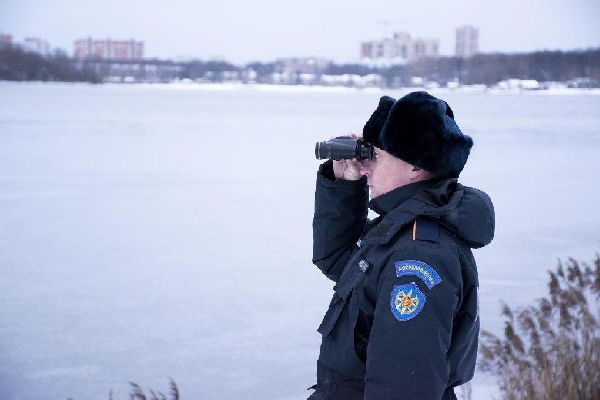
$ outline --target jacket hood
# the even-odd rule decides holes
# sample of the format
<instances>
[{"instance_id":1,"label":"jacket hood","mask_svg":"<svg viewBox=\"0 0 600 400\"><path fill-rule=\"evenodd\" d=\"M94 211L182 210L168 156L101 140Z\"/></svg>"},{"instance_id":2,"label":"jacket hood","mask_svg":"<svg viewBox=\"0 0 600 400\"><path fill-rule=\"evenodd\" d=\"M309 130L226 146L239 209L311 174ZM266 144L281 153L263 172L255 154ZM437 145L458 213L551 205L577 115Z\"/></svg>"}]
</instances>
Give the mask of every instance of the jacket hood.
<instances>
[{"instance_id":1,"label":"jacket hood","mask_svg":"<svg viewBox=\"0 0 600 400\"><path fill-rule=\"evenodd\" d=\"M461 185L454 179L444 179L437 182L430 187L420 191L415 195L415 199L425 203L419 214L436 218L447 229L468 243L471 248L480 248L490 243L494 237L495 223L495 216L492 201L486 193L477 189Z\"/></svg>"}]
</instances>

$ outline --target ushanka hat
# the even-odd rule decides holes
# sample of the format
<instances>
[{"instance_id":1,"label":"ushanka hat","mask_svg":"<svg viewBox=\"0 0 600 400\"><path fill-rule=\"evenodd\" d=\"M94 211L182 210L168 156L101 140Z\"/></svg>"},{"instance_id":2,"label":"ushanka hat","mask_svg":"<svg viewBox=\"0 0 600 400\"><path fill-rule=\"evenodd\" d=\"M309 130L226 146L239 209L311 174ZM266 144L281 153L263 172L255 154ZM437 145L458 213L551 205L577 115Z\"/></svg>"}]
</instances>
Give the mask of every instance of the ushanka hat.
<instances>
[{"instance_id":1,"label":"ushanka hat","mask_svg":"<svg viewBox=\"0 0 600 400\"><path fill-rule=\"evenodd\" d=\"M363 128L363 139L376 147L382 148L380 138L380 134L391 108L394 104L396 100L388 96L382 96L377 107Z\"/></svg>"},{"instance_id":2,"label":"ushanka hat","mask_svg":"<svg viewBox=\"0 0 600 400\"><path fill-rule=\"evenodd\" d=\"M453 177L458 177L466 163L473 141L470 137L462 133L455 121L453 111L446 102L423 91L410 93L396 101L391 107L379 136L379 140L382 149L396 157L425 170L440 178ZM376 143L370 142L379 148Z\"/></svg>"}]
</instances>

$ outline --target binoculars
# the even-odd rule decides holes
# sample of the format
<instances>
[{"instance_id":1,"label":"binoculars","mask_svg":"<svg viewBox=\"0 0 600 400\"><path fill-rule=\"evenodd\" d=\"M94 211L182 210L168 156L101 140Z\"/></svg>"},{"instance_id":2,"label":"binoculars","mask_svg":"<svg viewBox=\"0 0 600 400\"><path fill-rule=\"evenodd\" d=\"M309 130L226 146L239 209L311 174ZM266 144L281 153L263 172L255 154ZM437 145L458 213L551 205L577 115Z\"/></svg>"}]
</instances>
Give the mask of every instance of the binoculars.
<instances>
[{"instance_id":1,"label":"binoculars","mask_svg":"<svg viewBox=\"0 0 600 400\"><path fill-rule=\"evenodd\" d=\"M357 139L349 136L341 136L330 140L322 142L317 142L315 148L315 155L317 159L330 159L334 160L351 159L361 160L372 159L373 155L373 146L369 143L361 139Z\"/></svg>"}]
</instances>

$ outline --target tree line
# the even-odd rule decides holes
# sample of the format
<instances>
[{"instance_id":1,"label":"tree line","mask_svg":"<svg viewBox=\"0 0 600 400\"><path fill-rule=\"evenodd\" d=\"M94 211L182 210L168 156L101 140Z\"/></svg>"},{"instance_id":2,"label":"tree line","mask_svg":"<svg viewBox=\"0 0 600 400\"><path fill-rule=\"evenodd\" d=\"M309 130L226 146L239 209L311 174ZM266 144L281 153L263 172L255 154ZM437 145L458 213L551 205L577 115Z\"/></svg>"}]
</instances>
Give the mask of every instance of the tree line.
<instances>
[{"instance_id":1,"label":"tree line","mask_svg":"<svg viewBox=\"0 0 600 400\"><path fill-rule=\"evenodd\" d=\"M445 56L420 59L412 64L377 67L360 64L339 64L331 63L313 73L318 76L350 74L362 76L376 74L381 76L383 86L390 87L410 86L414 77L419 77L425 80L443 85L451 81L456 81L462 84L480 84L491 85L507 79L533 79L539 81L556 81L565 82L584 77L591 86L600 86L600 48L574 51L541 51L517 54L492 53L476 55L470 58L449 57ZM58 52L50 56L43 56L15 47L8 46L0 49L0 80L19 80L101 82L104 77L92 68L82 67L87 63L78 63L63 53ZM273 74L282 71L282 65L279 61L269 62L252 62L242 66L223 61L205 61L198 60L182 63L184 67L176 78L218 82L219 81L237 79L262 83L273 83ZM142 62L152 63L151 59Z\"/></svg>"},{"instance_id":2,"label":"tree line","mask_svg":"<svg viewBox=\"0 0 600 400\"><path fill-rule=\"evenodd\" d=\"M450 56L423 58L411 64L380 67L370 66L363 64L338 64L332 63L320 70L315 71L315 75L333 75L352 74L362 76L373 74L381 75L385 86L392 87L411 86L413 77L419 77L431 82L436 82L443 85L451 81L456 81L462 84L479 84L492 85L507 79L532 79L541 82L555 81L564 82L586 77L592 86L600 86L600 48L574 51L540 51L528 53L511 54L497 53L479 54L469 58L463 58ZM270 83L274 73L281 71L281 64L277 62L252 62L240 67L225 61L194 61L187 64L182 77L193 79L202 79L208 76L215 80L222 79L225 72L237 72L241 74L250 70L256 73L256 82Z\"/></svg>"},{"instance_id":3,"label":"tree line","mask_svg":"<svg viewBox=\"0 0 600 400\"><path fill-rule=\"evenodd\" d=\"M79 81L88 82L99 82L100 80L93 71L85 69L78 69L74 67L72 62L67 55L59 51L49 56L43 56L33 52L27 51L15 46L5 46L0 48L0 80L21 81L52 81L75 82Z\"/></svg>"},{"instance_id":4,"label":"tree line","mask_svg":"<svg viewBox=\"0 0 600 400\"><path fill-rule=\"evenodd\" d=\"M531 79L539 81L557 81L564 82L580 78L587 78L600 82L600 49L578 51L540 51L531 53L515 54L479 54L467 59L463 59L456 57L444 57L423 59L409 66L410 75L423 77L429 80L439 82L447 82L454 79L466 84L484 84L489 85L512 78L521 79Z\"/></svg>"}]
</instances>

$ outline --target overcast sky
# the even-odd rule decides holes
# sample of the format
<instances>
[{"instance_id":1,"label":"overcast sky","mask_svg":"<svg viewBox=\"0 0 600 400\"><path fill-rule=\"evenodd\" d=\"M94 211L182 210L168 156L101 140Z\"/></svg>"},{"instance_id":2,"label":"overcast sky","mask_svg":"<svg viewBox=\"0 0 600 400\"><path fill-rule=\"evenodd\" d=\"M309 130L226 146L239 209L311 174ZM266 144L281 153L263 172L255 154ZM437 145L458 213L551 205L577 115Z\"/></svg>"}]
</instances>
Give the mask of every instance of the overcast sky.
<instances>
[{"instance_id":1,"label":"overcast sky","mask_svg":"<svg viewBox=\"0 0 600 400\"><path fill-rule=\"evenodd\" d=\"M221 58L238 63L255 60L268 61L281 57L316 55L343 61L357 60L360 41L381 38L386 31L384 21L388 21L387 33L404 30L415 37L440 38L441 54L451 55L454 50L454 31L457 26L470 23L480 28L480 50L484 52L519 52L543 49L567 49L600 47L600 0L506 0L494 1L440 0L436 1L348 0L212 0L129 0L0 0L0 32L12 34L17 42L29 35L47 39L51 46L62 48L71 54L74 40L83 37L144 40L146 57L171 58L181 56L190 56L203 59Z\"/></svg>"}]
</instances>

